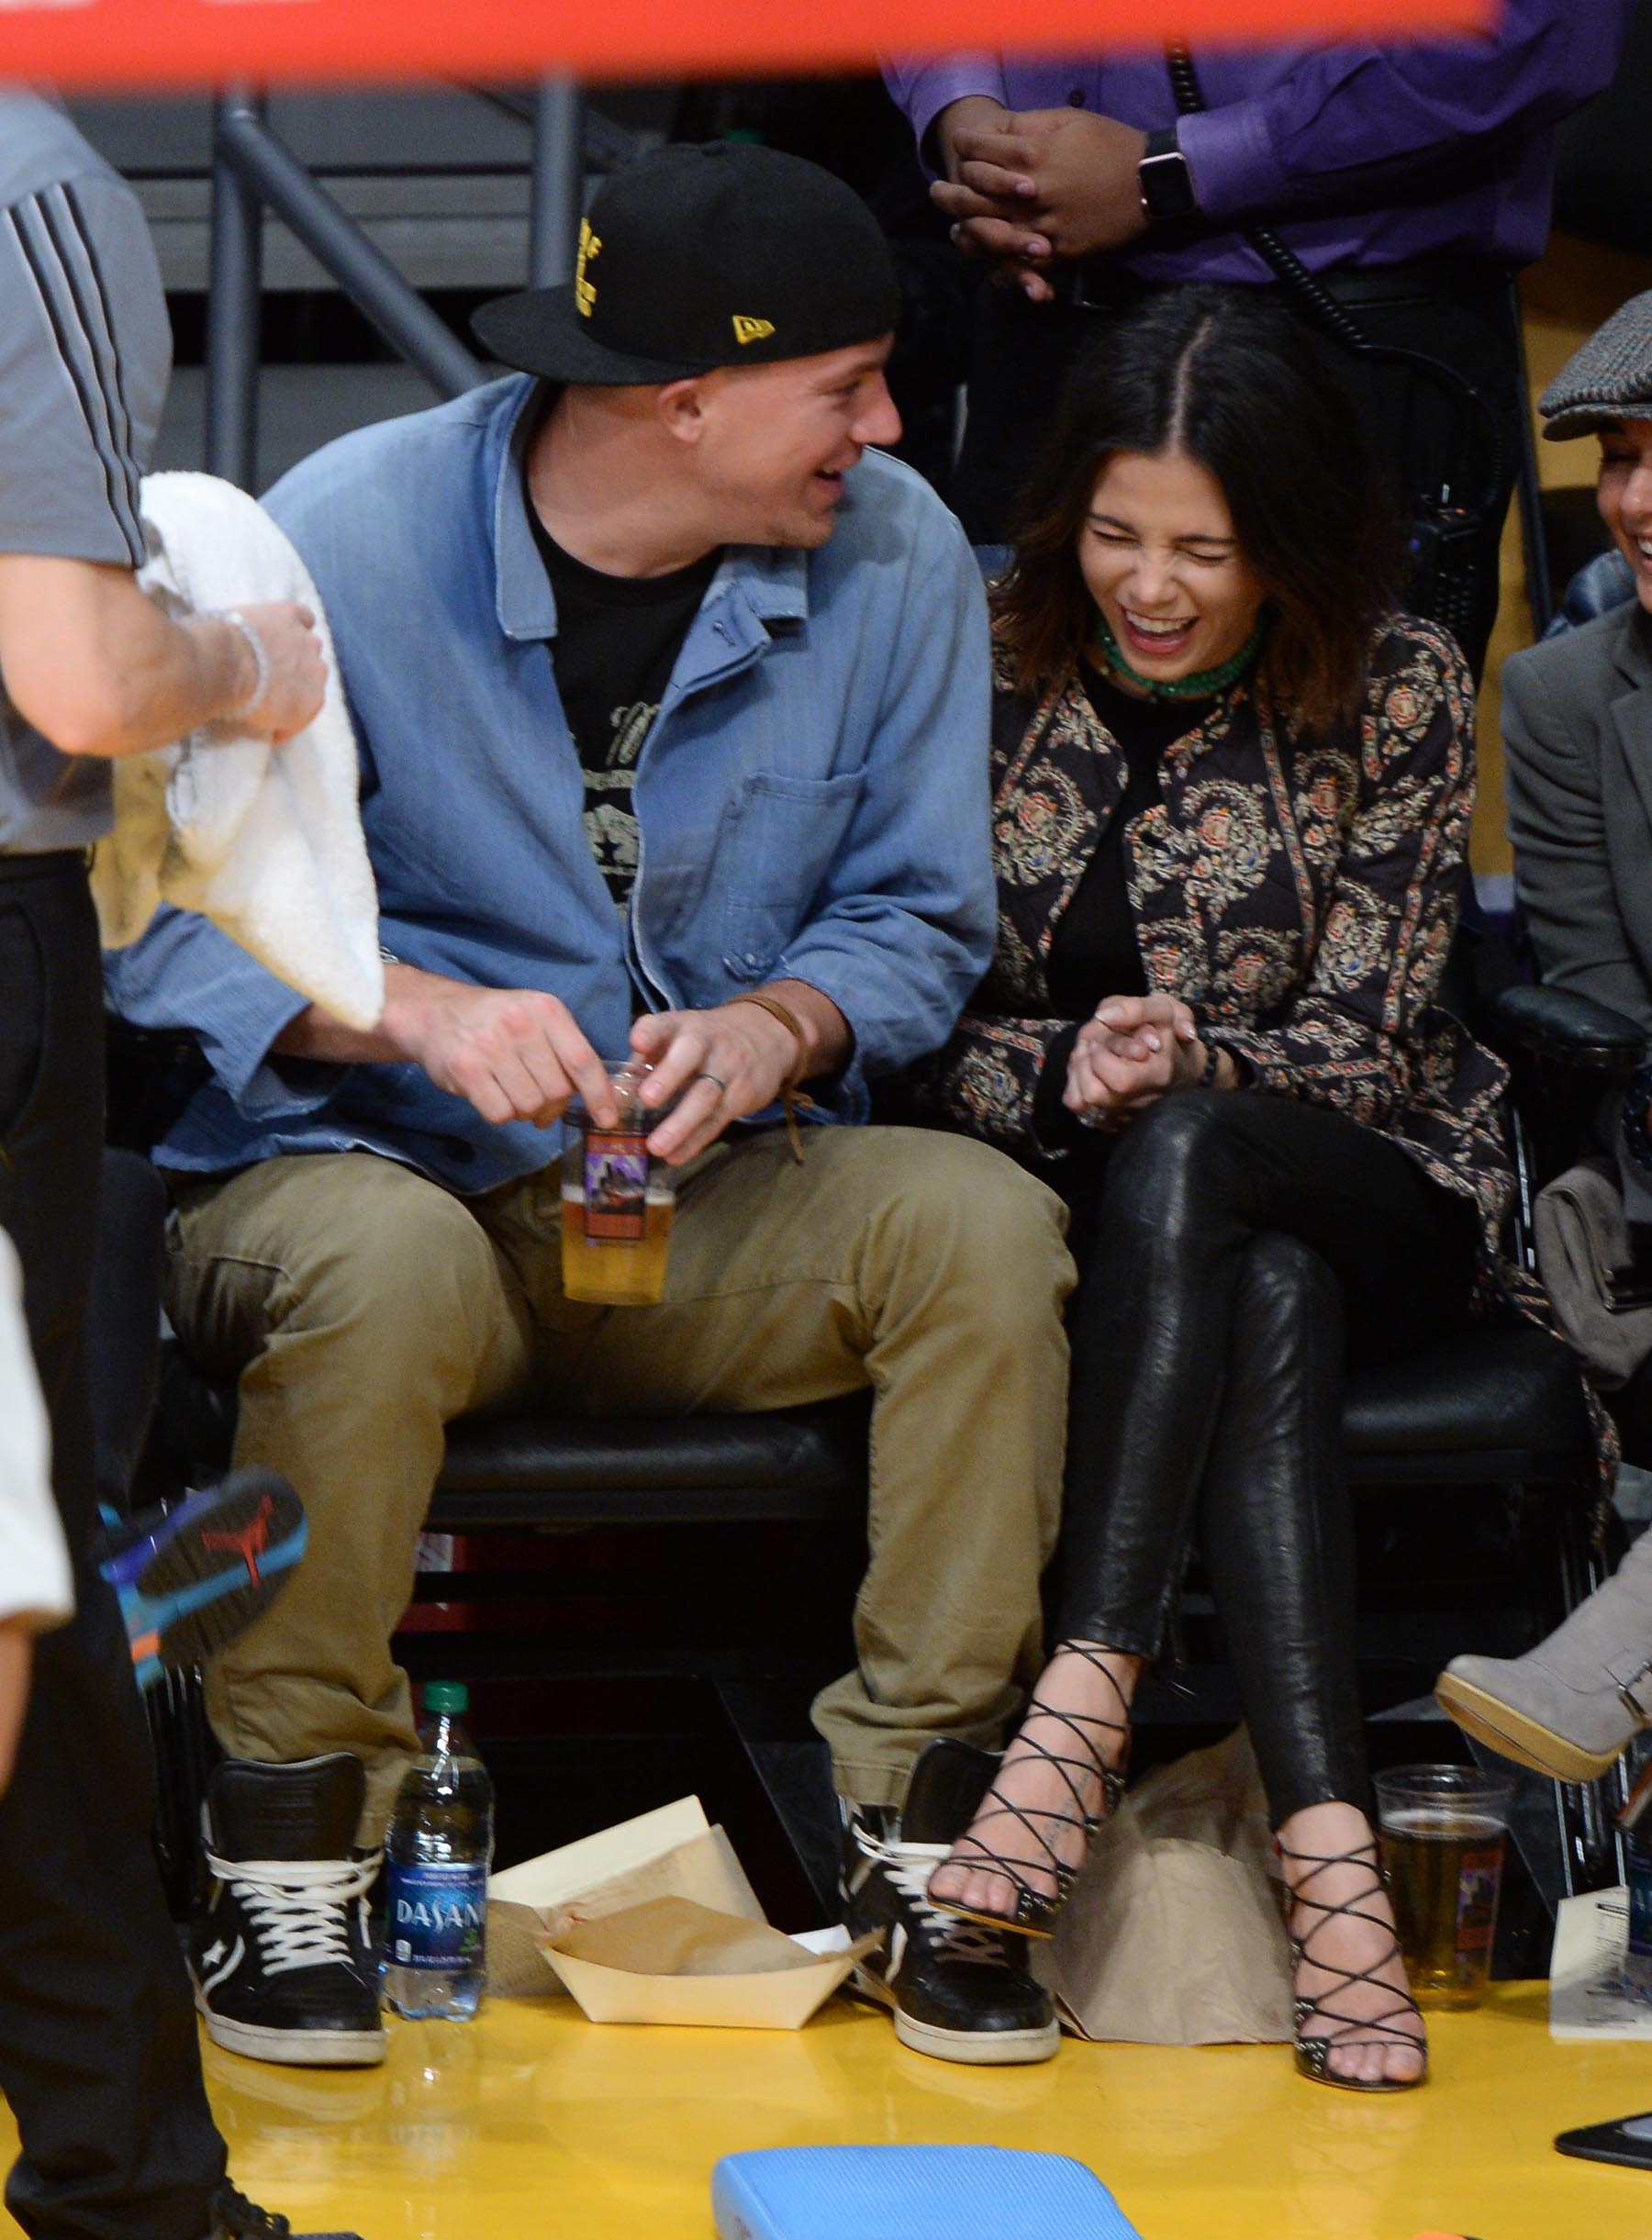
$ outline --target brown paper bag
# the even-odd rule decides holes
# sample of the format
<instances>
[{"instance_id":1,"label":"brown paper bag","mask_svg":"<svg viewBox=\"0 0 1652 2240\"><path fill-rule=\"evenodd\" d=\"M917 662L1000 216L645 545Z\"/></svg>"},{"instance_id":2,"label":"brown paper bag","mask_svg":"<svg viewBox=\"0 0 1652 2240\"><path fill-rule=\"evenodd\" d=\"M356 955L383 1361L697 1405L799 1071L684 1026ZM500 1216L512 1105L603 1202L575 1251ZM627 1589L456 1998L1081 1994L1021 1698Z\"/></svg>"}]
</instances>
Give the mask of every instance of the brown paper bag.
<instances>
[{"instance_id":1,"label":"brown paper bag","mask_svg":"<svg viewBox=\"0 0 1652 2240\"><path fill-rule=\"evenodd\" d=\"M1263 1791L1248 1736L1243 1727L1224 1742L1159 1768L1128 1794L1100 1833L1051 1942L1033 1944L1033 1967L1076 2034L1090 2039L1171 2045L1287 2041L1291 2035L1290 1971Z\"/></svg>"}]
</instances>

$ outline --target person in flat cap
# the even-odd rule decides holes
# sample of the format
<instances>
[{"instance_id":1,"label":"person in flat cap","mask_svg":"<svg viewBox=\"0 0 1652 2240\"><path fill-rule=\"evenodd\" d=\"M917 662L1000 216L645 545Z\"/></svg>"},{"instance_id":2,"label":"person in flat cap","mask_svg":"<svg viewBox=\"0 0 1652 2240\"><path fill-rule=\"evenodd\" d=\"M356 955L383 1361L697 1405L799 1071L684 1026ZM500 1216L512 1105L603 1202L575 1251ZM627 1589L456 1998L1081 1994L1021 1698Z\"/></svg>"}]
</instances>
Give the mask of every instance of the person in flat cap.
<instances>
[{"instance_id":1,"label":"person in flat cap","mask_svg":"<svg viewBox=\"0 0 1652 2240\"><path fill-rule=\"evenodd\" d=\"M1652 1038L1652 291L1630 298L1573 356L1539 399L1546 438L1598 437L1597 502L1613 550L1583 572L1566 602L1577 620L1506 663L1502 674L1502 719L1517 892L1542 979L1591 997ZM1652 1535L1635 1543L1618 1571L1550 1637L1519 1658L1457 1657L1439 1680L1439 1700L1464 1728L1508 1756L1571 1781L1600 1775L1652 1715ZM1652 1068L1644 1067L1602 1119L1603 1216L1614 1232L1610 1260L1652 1265ZM1613 1362L1593 1366L1631 1455L1652 1445L1652 1351L1633 1340L1636 1316L1613 1317ZM1587 1348L1590 1324L1579 1319L1573 1335Z\"/></svg>"},{"instance_id":2,"label":"person in flat cap","mask_svg":"<svg viewBox=\"0 0 1652 2240\"><path fill-rule=\"evenodd\" d=\"M1555 440L1593 434L1599 441L1597 502L1613 553L1591 568L1592 617L1511 658L1502 670L1502 716L1517 891L1543 977L1593 997L1652 1035L1652 888L1646 878L1652 808L1641 791L1652 750L1652 291L1626 302L1571 358L1538 401L1546 437ZM1637 1219L1652 1220L1652 1183L1625 1169Z\"/></svg>"},{"instance_id":3,"label":"person in flat cap","mask_svg":"<svg viewBox=\"0 0 1652 2240\"><path fill-rule=\"evenodd\" d=\"M407 1682L389 1654L451 1418L508 1402L617 1417L763 1410L871 1392L870 1558L854 1610L856 1664L816 1701L843 1804L848 1918L879 1938L861 1971L909 2045L958 2062L1037 2061L1056 2050L1054 2008L1025 1968L1024 1939L947 1920L922 1902L930 1865L967 1823L1040 1657L1039 1578L1057 1529L1067 1360L1060 1310L1072 1279L1055 1195L983 1143L866 1123L872 1084L942 1044L992 954L996 910L988 818L988 641L980 574L960 529L923 482L880 450L900 432L885 379L899 296L886 242L853 192L799 158L731 144L666 147L602 184L582 228L573 282L488 306L475 330L512 373L455 403L343 438L293 471L268 499L322 590L360 741L363 823L380 886L388 999L373 1033L352 1031L270 977L200 919L173 917L112 965L112 997L129 1020L195 1033L212 1071L158 1150L175 1189L169 1312L187 1348L240 1387L235 1459L285 1469L304 1489L311 1542L302 1579L207 1675L208 1711L226 1755L209 1792L214 1898L194 1951L207 2032L243 2055L304 2064L382 2058L376 1990L356 1923L360 1892L416 1739ZM661 1304L604 1308L564 1293L562 1112L577 1091L601 1127L617 1118L606 1060L645 1064L650 1157L675 1171L677 1210Z\"/></svg>"},{"instance_id":4,"label":"person in flat cap","mask_svg":"<svg viewBox=\"0 0 1652 2240\"><path fill-rule=\"evenodd\" d=\"M1559 440L1604 430L1624 420L1652 418L1652 291L1630 298L1582 345L1546 388L1539 402L1546 440Z\"/></svg>"}]
</instances>

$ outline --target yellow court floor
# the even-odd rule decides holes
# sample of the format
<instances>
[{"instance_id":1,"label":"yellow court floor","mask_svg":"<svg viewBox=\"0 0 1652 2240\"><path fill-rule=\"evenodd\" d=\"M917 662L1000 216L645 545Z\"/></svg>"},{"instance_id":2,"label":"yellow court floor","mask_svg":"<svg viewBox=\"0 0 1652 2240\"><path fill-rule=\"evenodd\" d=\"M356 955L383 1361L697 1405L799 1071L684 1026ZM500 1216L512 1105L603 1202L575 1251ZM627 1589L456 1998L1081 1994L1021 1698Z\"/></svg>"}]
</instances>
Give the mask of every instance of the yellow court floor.
<instances>
[{"instance_id":1,"label":"yellow court floor","mask_svg":"<svg viewBox=\"0 0 1652 2240\"><path fill-rule=\"evenodd\" d=\"M998 2071L943 2065L899 2048L881 2014L837 2001L799 2034L593 2026L564 2000L492 2002L471 2025L396 2023L384 2068L330 2073L271 2067L206 2047L208 2080L238 2184L303 2227L348 2227L378 2240L709 2240L709 2175L718 2156L739 2148L832 2142L984 2142L1072 2154L1108 2182L1146 2240L1410 2240L1423 2231L1492 2240L1652 2240L1652 2176L1561 2158L1550 2145L1557 2130L1652 2108L1652 2057L1624 2045L1585 2049L1549 2041L1545 1985L1503 1985L1480 2014L1432 2018L1435 2078L1421 2091L1382 2099L1331 2090L1297 2079L1282 2047L1183 2050L1066 2044L1053 2064Z\"/></svg>"}]
</instances>

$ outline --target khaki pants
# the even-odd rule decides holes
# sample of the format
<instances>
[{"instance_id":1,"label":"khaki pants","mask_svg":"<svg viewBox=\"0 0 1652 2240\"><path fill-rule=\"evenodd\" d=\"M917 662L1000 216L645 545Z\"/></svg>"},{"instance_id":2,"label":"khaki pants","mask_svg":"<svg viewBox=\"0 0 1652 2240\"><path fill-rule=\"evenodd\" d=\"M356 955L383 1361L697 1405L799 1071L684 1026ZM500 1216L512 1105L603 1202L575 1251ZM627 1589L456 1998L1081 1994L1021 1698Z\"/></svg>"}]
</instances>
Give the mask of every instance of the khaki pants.
<instances>
[{"instance_id":1,"label":"khaki pants","mask_svg":"<svg viewBox=\"0 0 1652 2240\"><path fill-rule=\"evenodd\" d=\"M394 1163L363 1153L277 1157L223 1180L181 1183L172 1240L169 1312L190 1352L210 1374L240 1378L237 1465L263 1464L292 1478L309 1513L310 1552L279 1600L207 1673L208 1711L220 1743L235 1757L285 1763L342 1748L369 1770L363 1841L377 1842L414 1738L408 1687L387 1642L411 1594L414 1555L452 1416L535 1393L589 1415L769 1410L873 1387L869 1561L855 1607L856 1670L823 1690L814 1707L842 1793L867 1803L899 1804L913 1757L936 1734L994 1744L1036 1669L1040 1645L1039 1577L1056 1535L1065 1435L1066 1351L1060 1309L1073 1278L1058 1198L1004 1158L973 1141L899 1129L810 1130L801 1167L778 1131L713 1147L683 1174L664 1300L651 1309L602 1309L569 1301L561 1291L558 1169L463 1200Z\"/></svg>"}]
</instances>

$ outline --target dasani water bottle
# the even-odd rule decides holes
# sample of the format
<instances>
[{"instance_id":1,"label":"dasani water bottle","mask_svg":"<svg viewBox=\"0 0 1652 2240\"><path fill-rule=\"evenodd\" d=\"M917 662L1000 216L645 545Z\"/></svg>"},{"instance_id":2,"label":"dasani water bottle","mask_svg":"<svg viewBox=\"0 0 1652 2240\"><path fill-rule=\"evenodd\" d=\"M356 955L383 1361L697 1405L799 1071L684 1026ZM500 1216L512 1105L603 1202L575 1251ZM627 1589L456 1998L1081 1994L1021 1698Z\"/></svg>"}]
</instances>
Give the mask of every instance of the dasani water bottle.
<instances>
[{"instance_id":1,"label":"dasani water bottle","mask_svg":"<svg viewBox=\"0 0 1652 2240\"><path fill-rule=\"evenodd\" d=\"M404 1775L386 1838L385 1996L404 2017L468 2020L476 2013L485 1980L486 1887L493 1845L494 1786L460 1720L468 1710L468 1689L455 1683L431 1683L424 1690L426 1722L420 1729L421 1754Z\"/></svg>"}]
</instances>

